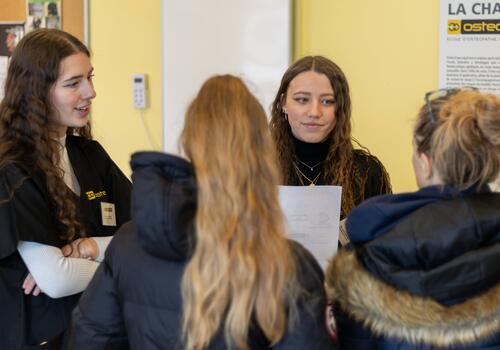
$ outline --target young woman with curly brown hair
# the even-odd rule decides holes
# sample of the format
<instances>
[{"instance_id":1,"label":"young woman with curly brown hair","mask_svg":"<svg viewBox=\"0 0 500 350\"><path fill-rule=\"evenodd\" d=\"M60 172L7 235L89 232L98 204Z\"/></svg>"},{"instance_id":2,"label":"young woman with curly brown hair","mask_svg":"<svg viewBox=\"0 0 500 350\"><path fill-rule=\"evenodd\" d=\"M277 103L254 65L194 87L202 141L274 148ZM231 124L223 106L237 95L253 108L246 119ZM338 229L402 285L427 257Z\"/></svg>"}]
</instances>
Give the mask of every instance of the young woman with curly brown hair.
<instances>
[{"instance_id":1,"label":"young woman with curly brown hair","mask_svg":"<svg viewBox=\"0 0 500 350\"><path fill-rule=\"evenodd\" d=\"M88 49L72 35L58 30L40 29L28 34L19 42L9 64L4 97L0 105L0 297L3 306L0 315L0 349L59 349L64 347L64 333L70 321L71 312L79 297L93 275L114 232L129 216L130 183L99 144L91 139L89 120L90 107L95 95L92 80L93 70Z\"/></svg>"},{"instance_id":2,"label":"young woman with curly brown hair","mask_svg":"<svg viewBox=\"0 0 500 350\"><path fill-rule=\"evenodd\" d=\"M290 66L284 75L272 106L270 127L278 153L279 163L283 176L283 185L342 185L342 194L341 217L345 217L357 204L370 197L391 192L391 188L388 175L381 162L364 148L354 149L353 143L358 143L351 137L351 104L348 83L341 69L333 61L321 56L308 56L300 59Z\"/></svg>"}]
</instances>

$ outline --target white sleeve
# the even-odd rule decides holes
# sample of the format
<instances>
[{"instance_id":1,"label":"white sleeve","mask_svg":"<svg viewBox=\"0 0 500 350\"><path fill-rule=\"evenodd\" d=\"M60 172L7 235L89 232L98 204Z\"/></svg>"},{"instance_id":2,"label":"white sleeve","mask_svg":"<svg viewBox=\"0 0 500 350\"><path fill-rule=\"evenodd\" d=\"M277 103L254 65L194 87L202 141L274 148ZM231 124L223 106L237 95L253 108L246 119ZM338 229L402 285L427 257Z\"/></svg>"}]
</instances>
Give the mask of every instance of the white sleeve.
<instances>
[{"instance_id":1,"label":"white sleeve","mask_svg":"<svg viewBox=\"0 0 500 350\"><path fill-rule=\"evenodd\" d=\"M90 260L77 258L69 258L64 256L59 248L34 242L20 241L18 245L18 250L29 271L40 289L47 295L52 298L60 298L81 292L87 287L100 263Z\"/></svg>"},{"instance_id":2,"label":"white sleeve","mask_svg":"<svg viewBox=\"0 0 500 350\"><path fill-rule=\"evenodd\" d=\"M114 236L105 236L101 237L88 237L91 238L95 241L97 245L99 250L99 254L97 258L96 259L97 262L102 262L104 259L106 249L113 237Z\"/></svg>"}]
</instances>

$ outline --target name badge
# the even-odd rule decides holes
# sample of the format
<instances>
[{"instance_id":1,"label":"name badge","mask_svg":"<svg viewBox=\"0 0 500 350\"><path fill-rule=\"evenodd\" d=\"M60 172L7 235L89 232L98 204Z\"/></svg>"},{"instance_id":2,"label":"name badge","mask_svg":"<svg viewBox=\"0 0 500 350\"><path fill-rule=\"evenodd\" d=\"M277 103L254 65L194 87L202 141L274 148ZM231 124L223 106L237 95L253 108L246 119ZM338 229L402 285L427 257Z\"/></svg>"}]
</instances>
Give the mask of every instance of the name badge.
<instances>
[{"instance_id":1,"label":"name badge","mask_svg":"<svg viewBox=\"0 0 500 350\"><path fill-rule=\"evenodd\" d=\"M105 226L116 226L116 222L115 205L112 203L102 202L100 203L101 207L102 225Z\"/></svg>"}]
</instances>

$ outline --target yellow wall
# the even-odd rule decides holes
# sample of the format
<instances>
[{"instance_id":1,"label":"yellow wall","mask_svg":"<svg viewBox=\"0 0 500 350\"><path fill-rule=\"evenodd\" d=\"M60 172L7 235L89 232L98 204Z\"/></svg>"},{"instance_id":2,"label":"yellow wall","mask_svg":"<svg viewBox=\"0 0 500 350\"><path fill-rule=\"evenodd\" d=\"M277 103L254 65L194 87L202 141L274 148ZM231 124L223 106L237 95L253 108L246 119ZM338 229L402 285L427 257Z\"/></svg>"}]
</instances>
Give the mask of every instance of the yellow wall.
<instances>
[{"instance_id":1,"label":"yellow wall","mask_svg":"<svg viewBox=\"0 0 500 350\"><path fill-rule=\"evenodd\" d=\"M160 0L145 0L141 1L131 0L90 0L90 45L93 56L92 60L95 70L95 87L98 95L93 104L92 121L94 136L105 148L115 161L126 174L130 174L129 159L132 152L151 148L142 126L140 112L132 107L132 75L136 73L144 73L148 75L150 106L144 112L144 118L149 126L157 143L161 142L161 7Z\"/></svg>"},{"instance_id":2,"label":"yellow wall","mask_svg":"<svg viewBox=\"0 0 500 350\"><path fill-rule=\"evenodd\" d=\"M354 136L384 163L390 175L395 192L408 191L416 189L411 163L411 138L413 122L426 92L437 88L438 82L438 43L439 1L431 0L412 1L390 0L296 0L297 27L296 32L296 57L311 54L322 54L333 60L342 68L350 84L353 104L353 124Z\"/></svg>"},{"instance_id":3,"label":"yellow wall","mask_svg":"<svg viewBox=\"0 0 500 350\"><path fill-rule=\"evenodd\" d=\"M416 186L411 166L411 129L417 110L422 103L424 93L437 87L438 24L439 2L434 0L409 1L393 0L296 0L296 57L311 54L322 54L334 60L344 71L350 83L353 102L353 122L354 136L384 163L389 172L396 192L414 190ZM90 40L96 74L95 81L98 96L94 103L93 118L94 134L124 171L130 173L128 163L131 152L151 148L141 125L139 112L132 108L131 93L131 74L139 72L149 75L150 107L143 114L153 133L154 139L159 143L161 139L161 0L146 0L139 2L132 0L90 0Z\"/></svg>"}]
</instances>

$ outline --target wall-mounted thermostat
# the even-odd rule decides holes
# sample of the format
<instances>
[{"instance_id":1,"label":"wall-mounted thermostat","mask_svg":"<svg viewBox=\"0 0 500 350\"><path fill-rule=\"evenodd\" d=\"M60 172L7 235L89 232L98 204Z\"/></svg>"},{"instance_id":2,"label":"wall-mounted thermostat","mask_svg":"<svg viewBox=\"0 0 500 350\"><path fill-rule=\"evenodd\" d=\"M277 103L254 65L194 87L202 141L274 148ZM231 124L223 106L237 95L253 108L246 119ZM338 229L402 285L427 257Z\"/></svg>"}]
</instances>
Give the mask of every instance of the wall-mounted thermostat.
<instances>
[{"instance_id":1,"label":"wall-mounted thermostat","mask_svg":"<svg viewBox=\"0 0 500 350\"><path fill-rule=\"evenodd\" d=\"M133 102L134 108L139 109L145 109L147 106L147 83L145 74L133 74Z\"/></svg>"}]
</instances>

